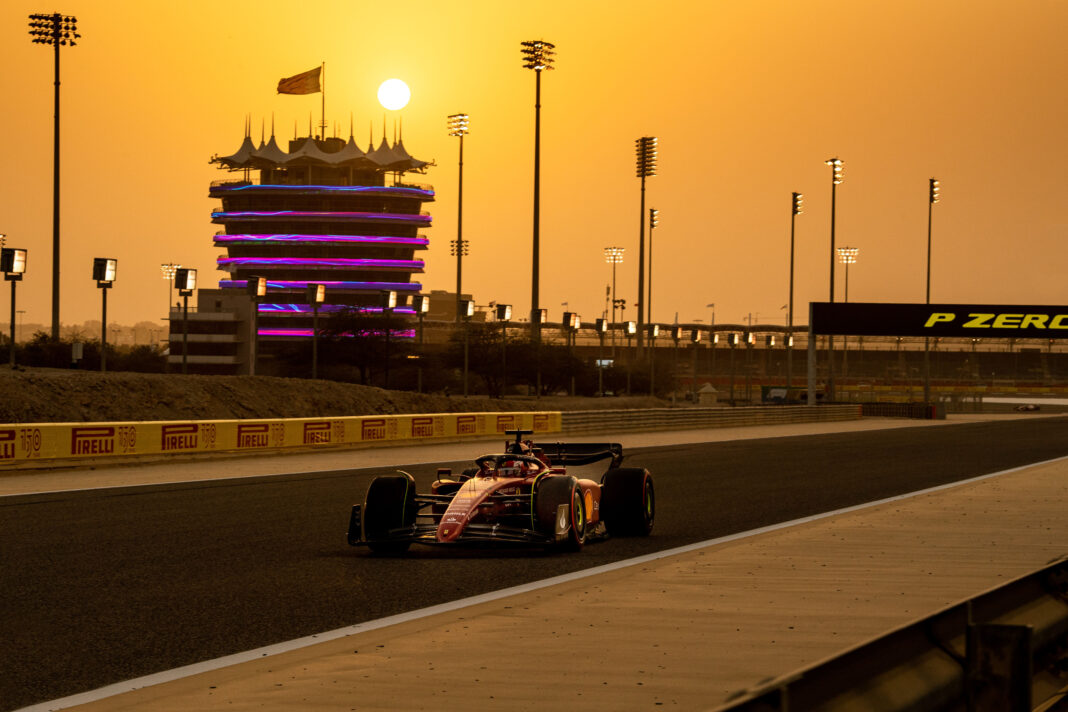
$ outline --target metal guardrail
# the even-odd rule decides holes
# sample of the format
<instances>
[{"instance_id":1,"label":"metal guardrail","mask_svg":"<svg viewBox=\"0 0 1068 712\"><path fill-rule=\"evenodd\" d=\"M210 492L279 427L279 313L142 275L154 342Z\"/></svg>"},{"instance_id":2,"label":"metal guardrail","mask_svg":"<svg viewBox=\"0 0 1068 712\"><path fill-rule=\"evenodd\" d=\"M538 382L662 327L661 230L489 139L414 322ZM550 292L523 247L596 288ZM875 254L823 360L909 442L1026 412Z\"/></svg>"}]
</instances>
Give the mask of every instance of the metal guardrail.
<instances>
[{"instance_id":1,"label":"metal guardrail","mask_svg":"<svg viewBox=\"0 0 1068 712\"><path fill-rule=\"evenodd\" d=\"M860 419L861 415L860 405L830 405L817 407L797 406L698 407L624 410L564 411L562 415L562 427L565 434L577 434L610 431L646 431L695 428L729 427L812 422L825 422Z\"/></svg>"},{"instance_id":2,"label":"metal guardrail","mask_svg":"<svg viewBox=\"0 0 1068 712\"><path fill-rule=\"evenodd\" d=\"M946 415L945 405L941 403L890 403L871 402L861 403L862 415L870 417L899 417L917 419L945 419Z\"/></svg>"},{"instance_id":3,"label":"metal guardrail","mask_svg":"<svg viewBox=\"0 0 1068 712\"><path fill-rule=\"evenodd\" d=\"M847 712L853 710L878 710L882 712L1024 712L1038 708L1065 710L1065 686L1068 681L1068 560L1062 559L1039 570L898 629L829 660L774 680L758 689L741 693L742 698L716 708L714 712Z\"/></svg>"}]
</instances>

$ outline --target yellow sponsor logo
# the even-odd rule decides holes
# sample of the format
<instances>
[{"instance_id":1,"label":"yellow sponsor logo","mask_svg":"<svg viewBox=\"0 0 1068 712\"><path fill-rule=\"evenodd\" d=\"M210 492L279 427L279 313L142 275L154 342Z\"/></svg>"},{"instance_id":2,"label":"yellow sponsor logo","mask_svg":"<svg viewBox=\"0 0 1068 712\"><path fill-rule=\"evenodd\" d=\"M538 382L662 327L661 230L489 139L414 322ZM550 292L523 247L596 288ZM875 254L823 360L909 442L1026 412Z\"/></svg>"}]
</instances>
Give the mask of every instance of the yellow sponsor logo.
<instances>
[{"instance_id":1,"label":"yellow sponsor logo","mask_svg":"<svg viewBox=\"0 0 1068 712\"><path fill-rule=\"evenodd\" d=\"M966 319L960 324L960 328L971 329L1024 330L1029 329L1043 330L1047 329L1058 330L1068 330L1068 313L1060 314L998 313L968 313ZM955 322L958 314L950 312L932 312L924 324L924 328L931 328L941 324L947 324Z\"/></svg>"}]
</instances>

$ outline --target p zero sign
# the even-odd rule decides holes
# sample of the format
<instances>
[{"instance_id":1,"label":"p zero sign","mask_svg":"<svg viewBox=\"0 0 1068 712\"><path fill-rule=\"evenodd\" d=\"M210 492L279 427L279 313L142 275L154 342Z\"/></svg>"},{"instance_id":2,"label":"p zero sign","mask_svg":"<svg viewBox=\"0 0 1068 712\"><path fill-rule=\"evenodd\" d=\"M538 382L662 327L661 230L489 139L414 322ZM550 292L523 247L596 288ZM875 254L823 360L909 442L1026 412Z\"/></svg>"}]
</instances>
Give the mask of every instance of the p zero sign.
<instances>
[{"instance_id":1,"label":"p zero sign","mask_svg":"<svg viewBox=\"0 0 1068 712\"><path fill-rule=\"evenodd\" d=\"M810 323L813 334L873 336L898 336L1024 339L1068 339L1068 306L975 305L941 304L833 303L815 302L810 304Z\"/></svg>"}]
</instances>

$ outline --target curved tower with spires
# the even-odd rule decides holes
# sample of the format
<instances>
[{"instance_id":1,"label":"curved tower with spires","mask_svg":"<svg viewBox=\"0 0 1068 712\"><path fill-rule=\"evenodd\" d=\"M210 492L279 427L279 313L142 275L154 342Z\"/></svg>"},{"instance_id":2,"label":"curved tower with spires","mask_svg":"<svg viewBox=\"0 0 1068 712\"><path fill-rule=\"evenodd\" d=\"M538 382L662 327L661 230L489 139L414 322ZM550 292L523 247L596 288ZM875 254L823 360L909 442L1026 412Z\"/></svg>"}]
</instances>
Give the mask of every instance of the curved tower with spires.
<instances>
[{"instance_id":1,"label":"curved tower with spires","mask_svg":"<svg viewBox=\"0 0 1068 712\"><path fill-rule=\"evenodd\" d=\"M212 222L222 226L213 243L227 252L216 263L228 275L218 283L222 291L244 294L249 277L265 277L268 291L258 307L257 343L266 351L270 343L312 337L312 317L306 294L308 284L324 284L327 299L319 311L325 313L353 306L370 311L380 309L382 291L397 292L397 314L413 313L410 297L420 293L422 285L412 277L423 273L424 262L415 255L428 247L428 238L419 231L431 225L431 216L421 208L435 197L431 187L405 181L405 173L424 173L430 163L412 158L399 138L391 146L384 135L377 149L371 144L366 152L357 146L350 133L349 140L308 136L290 141L286 152L278 146L275 136L255 147L247 128L243 142L233 155L211 157L210 162L242 176L212 183L209 197L221 199L221 206L212 213Z\"/></svg>"}]
</instances>

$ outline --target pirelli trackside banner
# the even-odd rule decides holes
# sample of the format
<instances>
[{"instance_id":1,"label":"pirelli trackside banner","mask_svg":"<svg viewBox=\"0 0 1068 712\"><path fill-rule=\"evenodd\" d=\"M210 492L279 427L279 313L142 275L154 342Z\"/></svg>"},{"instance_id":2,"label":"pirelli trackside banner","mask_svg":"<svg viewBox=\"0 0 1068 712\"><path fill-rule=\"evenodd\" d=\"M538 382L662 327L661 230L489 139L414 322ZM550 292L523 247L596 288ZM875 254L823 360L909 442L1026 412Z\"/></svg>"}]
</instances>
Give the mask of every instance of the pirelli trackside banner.
<instances>
[{"instance_id":1,"label":"pirelli trackside banner","mask_svg":"<svg viewBox=\"0 0 1068 712\"><path fill-rule=\"evenodd\" d=\"M904 336L990 338L1068 339L1068 306L974 305L948 304L829 303L816 302L811 304L811 327L814 334L873 336Z\"/></svg>"},{"instance_id":2,"label":"pirelli trackside banner","mask_svg":"<svg viewBox=\"0 0 1068 712\"><path fill-rule=\"evenodd\" d=\"M444 438L503 435L506 430L525 429L540 435L561 431L561 413L553 411L535 412L503 412L362 416L331 418L259 420L165 421L100 423L22 424L0 425L0 468L24 462L76 458L105 458L126 456L215 452L251 452L295 448L313 448L387 442L416 442Z\"/></svg>"}]
</instances>

